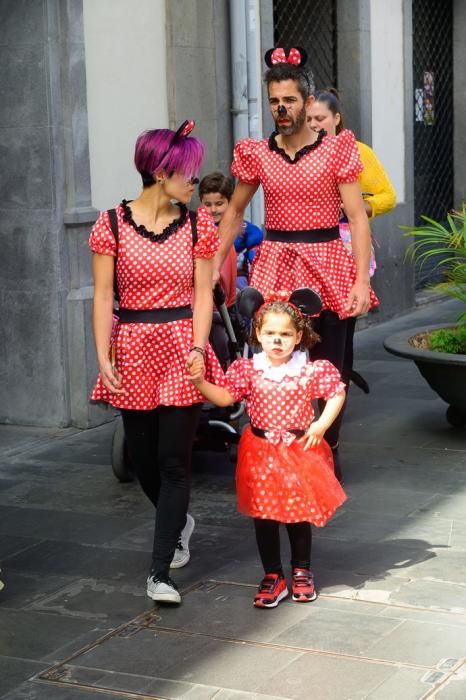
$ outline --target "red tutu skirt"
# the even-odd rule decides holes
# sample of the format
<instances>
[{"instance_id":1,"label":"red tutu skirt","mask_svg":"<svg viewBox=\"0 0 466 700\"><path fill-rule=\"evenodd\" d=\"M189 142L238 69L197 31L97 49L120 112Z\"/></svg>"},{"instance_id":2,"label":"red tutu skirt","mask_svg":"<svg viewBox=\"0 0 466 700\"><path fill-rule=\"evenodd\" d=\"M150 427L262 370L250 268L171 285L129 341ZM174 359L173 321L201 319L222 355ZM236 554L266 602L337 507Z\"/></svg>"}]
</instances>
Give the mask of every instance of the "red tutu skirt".
<instances>
[{"instance_id":1,"label":"red tutu skirt","mask_svg":"<svg viewBox=\"0 0 466 700\"><path fill-rule=\"evenodd\" d=\"M346 500L346 495L334 475L332 451L324 440L318 446L303 450L303 444L294 440L289 447L282 442L276 445L261 437L255 436L249 427L244 431L240 442L236 476L238 511L256 518L275 520L280 522L291 523L307 521L319 527L323 527L333 515L338 507Z\"/></svg>"}]
</instances>

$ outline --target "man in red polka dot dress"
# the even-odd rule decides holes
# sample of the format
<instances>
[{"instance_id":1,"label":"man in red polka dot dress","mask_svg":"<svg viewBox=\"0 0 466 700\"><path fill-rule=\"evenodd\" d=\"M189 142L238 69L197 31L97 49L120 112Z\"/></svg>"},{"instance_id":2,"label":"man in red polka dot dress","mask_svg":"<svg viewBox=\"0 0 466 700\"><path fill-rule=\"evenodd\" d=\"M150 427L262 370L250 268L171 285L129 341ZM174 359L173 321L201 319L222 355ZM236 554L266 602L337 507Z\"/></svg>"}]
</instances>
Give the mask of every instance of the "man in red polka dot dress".
<instances>
[{"instance_id":1,"label":"man in red polka dot dress","mask_svg":"<svg viewBox=\"0 0 466 700\"><path fill-rule=\"evenodd\" d=\"M305 70L306 54L302 48L285 49L277 48L266 52L265 60L269 68L265 76L269 99L269 106L276 128L269 138L258 141L249 138L236 143L232 171L239 181L219 228L221 246L214 264L214 278L233 241L244 215L245 210L260 184L264 189L266 238L259 248L254 261L250 283L264 294L310 286L322 297L323 309L315 324L322 340L312 353L312 359L329 359L342 373L345 347L349 331L348 318L363 314L379 303L370 285L369 268L371 234L358 182L362 166L353 134L346 129L337 137L309 130L306 121L307 111L313 102L311 81ZM338 225L342 202L347 215L352 234L354 259L347 252L339 236ZM336 475L341 479L341 471L337 452L342 412L326 436L334 454Z\"/></svg>"}]
</instances>

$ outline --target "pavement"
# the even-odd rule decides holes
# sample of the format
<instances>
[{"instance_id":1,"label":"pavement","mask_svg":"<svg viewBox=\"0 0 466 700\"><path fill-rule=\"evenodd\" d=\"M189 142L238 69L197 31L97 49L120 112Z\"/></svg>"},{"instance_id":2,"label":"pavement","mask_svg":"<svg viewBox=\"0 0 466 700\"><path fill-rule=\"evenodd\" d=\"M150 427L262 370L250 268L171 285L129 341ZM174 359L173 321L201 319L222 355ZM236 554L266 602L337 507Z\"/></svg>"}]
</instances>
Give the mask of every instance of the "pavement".
<instances>
[{"instance_id":1,"label":"pavement","mask_svg":"<svg viewBox=\"0 0 466 700\"><path fill-rule=\"evenodd\" d=\"M154 607L143 591L151 550L152 512L135 483L119 484L110 469L111 423L88 431L39 429L10 426L0 427L0 559L6 586L0 594L0 697L10 700L80 700L161 698L195 700L466 700L466 431L450 427L445 419L446 406L429 388L412 362L386 354L381 343L386 335L413 326L456 319L458 307L452 300L425 307L401 318L360 331L356 337L356 366L371 384L368 397L352 387L341 448L348 501L326 528L314 532L313 566L319 590L318 600L306 605L287 600L274 610L255 610L251 602L261 574L250 520L236 513L232 462L225 453L195 453L191 511L196 520L189 565L174 574L184 596L180 607ZM283 541L284 561L288 560L287 543Z\"/></svg>"}]
</instances>

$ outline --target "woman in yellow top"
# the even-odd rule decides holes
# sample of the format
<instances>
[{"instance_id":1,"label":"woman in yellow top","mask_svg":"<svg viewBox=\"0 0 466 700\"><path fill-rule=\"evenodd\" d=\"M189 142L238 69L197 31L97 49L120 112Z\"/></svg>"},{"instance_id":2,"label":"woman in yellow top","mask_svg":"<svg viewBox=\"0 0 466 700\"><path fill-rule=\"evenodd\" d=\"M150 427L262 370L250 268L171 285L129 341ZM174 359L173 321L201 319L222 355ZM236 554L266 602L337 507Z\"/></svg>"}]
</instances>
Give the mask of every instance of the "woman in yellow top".
<instances>
[{"instance_id":1,"label":"woman in yellow top","mask_svg":"<svg viewBox=\"0 0 466 700\"><path fill-rule=\"evenodd\" d=\"M365 208L369 219L388 212L396 206L396 193L385 170L373 150L367 145L357 140L357 145L364 168L359 177L359 182L363 195ZM323 129L331 135L339 134L344 128L340 102L337 91L333 88L325 90L319 90L314 95L315 100L308 112L308 122L311 128L316 131Z\"/></svg>"},{"instance_id":2,"label":"woman in yellow top","mask_svg":"<svg viewBox=\"0 0 466 700\"><path fill-rule=\"evenodd\" d=\"M364 201L365 210L369 219L386 213L396 206L396 193L385 170L373 150L367 145L357 140L357 145L362 163L364 168L359 177L359 182ZM342 112L338 94L335 89L330 88L326 90L320 90L314 93L315 100L308 112L307 120L310 128L316 131L323 129L330 135L337 135L344 129ZM347 342L342 375L346 380L350 380L368 394L369 388L367 383L362 376L353 369L353 345L352 340ZM351 234L347 220L342 209L343 215L340 221L340 234L347 248L351 253ZM373 247L370 265L370 277L374 274L376 266ZM341 469L336 451L335 454L335 473L341 475ZM356 319L351 319L353 335Z\"/></svg>"}]
</instances>

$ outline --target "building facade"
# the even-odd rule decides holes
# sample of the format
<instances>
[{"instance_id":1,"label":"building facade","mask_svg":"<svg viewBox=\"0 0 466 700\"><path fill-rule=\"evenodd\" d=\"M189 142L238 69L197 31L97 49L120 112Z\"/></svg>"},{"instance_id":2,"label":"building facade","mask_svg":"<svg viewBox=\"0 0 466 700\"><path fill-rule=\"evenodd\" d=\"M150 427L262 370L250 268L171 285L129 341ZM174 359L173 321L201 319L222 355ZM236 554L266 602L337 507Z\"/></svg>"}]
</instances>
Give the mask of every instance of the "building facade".
<instances>
[{"instance_id":1,"label":"building facade","mask_svg":"<svg viewBox=\"0 0 466 700\"><path fill-rule=\"evenodd\" d=\"M324 0L98 0L0 0L0 48L2 55L0 118L1 237L0 276L0 421L27 425L91 427L111 418L113 411L88 404L87 399L96 371L91 325L92 279L87 237L98 212L137 195L139 182L131 162L135 137L146 128L176 126L187 117L197 120L196 133L208 146L204 172L217 168L228 171L234 140L247 135L258 137L272 130L262 83L262 52L274 43L305 45L318 88L333 84L340 89L347 125L379 154L397 190L398 208L372 225L379 244L377 273L374 284L382 302L374 322L405 312L414 306L418 274L402 260L406 244L397 226L414 222L422 213L438 217L465 197L466 41L466 7L462 0ZM260 197L250 211L257 224L263 223Z\"/></svg>"}]
</instances>

